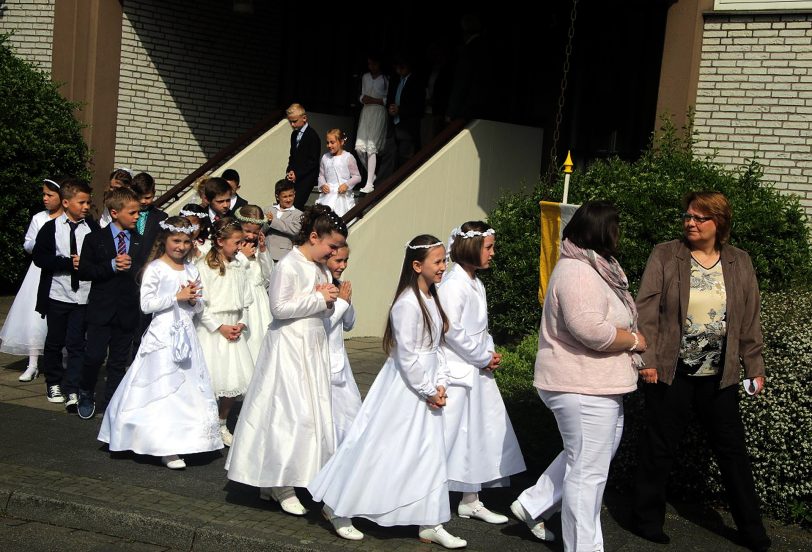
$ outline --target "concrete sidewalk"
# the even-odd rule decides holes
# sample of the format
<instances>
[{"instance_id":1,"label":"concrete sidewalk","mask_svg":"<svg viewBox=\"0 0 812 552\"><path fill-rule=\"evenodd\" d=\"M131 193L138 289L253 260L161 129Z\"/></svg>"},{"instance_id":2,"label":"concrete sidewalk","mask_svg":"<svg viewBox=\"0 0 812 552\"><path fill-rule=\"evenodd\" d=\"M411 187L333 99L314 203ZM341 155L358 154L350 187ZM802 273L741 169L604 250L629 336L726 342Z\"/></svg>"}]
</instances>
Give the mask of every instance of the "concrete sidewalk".
<instances>
[{"instance_id":1,"label":"concrete sidewalk","mask_svg":"<svg viewBox=\"0 0 812 552\"><path fill-rule=\"evenodd\" d=\"M87 422L66 414L62 406L50 404L44 399L44 379L24 384L16 381L27 360L0 354L0 503L0 548L3 552L75 549L68 546L75 538L78 550L188 550L199 551L305 550L424 551L442 549L418 542L415 528L382 528L362 519L356 524L368 537L357 543L338 538L320 514L319 506L305 499L310 514L299 519L285 514L275 504L260 501L256 489L227 481L224 470L225 452L187 456L188 469L174 472L161 466L158 459L126 453L111 455L96 438L101 416ZM626 497L608 493L602 519L606 551L697 551L746 550L733 543L732 523L727 513L693 505L670 507L665 529L673 538L670 546L658 546L639 539L624 529L629 510ZM469 550L502 550L519 551L562 550L561 544L536 542L524 526L513 520L505 526L495 526L455 517L446 525L451 532L469 540ZM364 394L385 359L378 338L355 338L347 341L350 360ZM775 543L773 550L800 551L812 548L808 531L768 521L768 529ZM513 488L488 491L484 495L493 510L507 513L511 500L539 474L524 474L513 479ZM26 536L52 530L58 537L51 540ZM11 301L0 297L0 320L4 317ZM557 515L549 523L553 531L560 529ZM80 541L95 543L92 548L78 547Z\"/></svg>"}]
</instances>

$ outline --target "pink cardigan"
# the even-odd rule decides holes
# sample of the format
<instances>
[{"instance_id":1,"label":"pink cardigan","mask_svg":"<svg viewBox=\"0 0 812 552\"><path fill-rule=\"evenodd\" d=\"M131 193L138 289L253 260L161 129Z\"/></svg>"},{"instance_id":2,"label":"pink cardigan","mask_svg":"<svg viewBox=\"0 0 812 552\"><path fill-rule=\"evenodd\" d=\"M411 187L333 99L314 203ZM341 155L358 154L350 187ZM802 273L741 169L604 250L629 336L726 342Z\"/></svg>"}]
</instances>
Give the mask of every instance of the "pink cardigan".
<instances>
[{"instance_id":1,"label":"pink cardigan","mask_svg":"<svg viewBox=\"0 0 812 552\"><path fill-rule=\"evenodd\" d=\"M545 300L539 334L539 343L535 366L534 386L540 390L596 395L624 394L636 390L638 374L632 365L631 354L627 352L602 352L615 341L618 327L625 329L630 328L630 317L622 302L592 267L578 260L564 258L559 260L551 276Z\"/></svg>"}]
</instances>

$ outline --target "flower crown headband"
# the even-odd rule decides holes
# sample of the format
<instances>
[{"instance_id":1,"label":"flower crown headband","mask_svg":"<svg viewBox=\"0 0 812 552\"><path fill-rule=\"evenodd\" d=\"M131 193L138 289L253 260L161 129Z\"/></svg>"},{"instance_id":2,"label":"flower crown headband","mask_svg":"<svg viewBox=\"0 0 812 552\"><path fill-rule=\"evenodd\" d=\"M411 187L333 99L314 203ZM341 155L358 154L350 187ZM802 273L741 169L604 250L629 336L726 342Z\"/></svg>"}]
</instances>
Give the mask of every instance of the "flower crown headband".
<instances>
[{"instance_id":1,"label":"flower crown headband","mask_svg":"<svg viewBox=\"0 0 812 552\"><path fill-rule=\"evenodd\" d=\"M408 249L414 250L421 249L428 249L439 246L443 246L443 242L439 241L431 244L419 245L411 245L410 243L406 243L405 246Z\"/></svg>"},{"instance_id":2,"label":"flower crown headband","mask_svg":"<svg viewBox=\"0 0 812 552\"><path fill-rule=\"evenodd\" d=\"M193 224L188 227L179 227L169 224L162 220L159 223L160 228L167 230L173 233L182 233L190 235L199 229L199 226Z\"/></svg>"},{"instance_id":3,"label":"flower crown headband","mask_svg":"<svg viewBox=\"0 0 812 552\"><path fill-rule=\"evenodd\" d=\"M179 215L185 217L189 216L193 216L199 218L209 218L209 216L208 212L198 212L187 210L182 209L179 211Z\"/></svg>"},{"instance_id":4,"label":"flower crown headband","mask_svg":"<svg viewBox=\"0 0 812 552\"><path fill-rule=\"evenodd\" d=\"M254 224L258 225L262 227L267 221L263 219L254 218L241 215L239 212L235 212L234 215L235 218L242 223L249 224Z\"/></svg>"},{"instance_id":5,"label":"flower crown headband","mask_svg":"<svg viewBox=\"0 0 812 552\"><path fill-rule=\"evenodd\" d=\"M490 236L495 234L495 230L493 228L483 231L470 230L465 232L462 232L460 227L455 227L451 232L448 243L447 251L450 253L455 237L460 237L464 239L468 239L481 236L484 237Z\"/></svg>"}]
</instances>

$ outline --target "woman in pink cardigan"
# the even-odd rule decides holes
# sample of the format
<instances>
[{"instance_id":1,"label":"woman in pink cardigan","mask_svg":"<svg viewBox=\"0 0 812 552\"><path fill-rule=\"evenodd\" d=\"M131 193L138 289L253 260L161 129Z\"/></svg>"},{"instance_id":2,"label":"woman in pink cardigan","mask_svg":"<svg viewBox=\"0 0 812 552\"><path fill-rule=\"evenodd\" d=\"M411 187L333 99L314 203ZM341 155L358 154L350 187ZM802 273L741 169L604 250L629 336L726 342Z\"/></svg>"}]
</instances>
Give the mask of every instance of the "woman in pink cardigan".
<instances>
[{"instance_id":1,"label":"woman in pink cardigan","mask_svg":"<svg viewBox=\"0 0 812 552\"><path fill-rule=\"evenodd\" d=\"M620 442L623 428L623 394L635 391L642 360L638 353L646 350L646 339L637 330L637 313L624 272L614 257L619 235L619 213L610 203L590 200L579 207L564 230L560 258L551 276L544 303L535 368L534 385L544 403L554 414L562 437L564 449L549 466L534 486L525 490L511 506L514 515L526 523L534 535L543 540L553 540L554 536L544 525L544 520L560 509L565 551L603 551L603 541L600 520L601 503L610 463Z\"/></svg>"}]
</instances>

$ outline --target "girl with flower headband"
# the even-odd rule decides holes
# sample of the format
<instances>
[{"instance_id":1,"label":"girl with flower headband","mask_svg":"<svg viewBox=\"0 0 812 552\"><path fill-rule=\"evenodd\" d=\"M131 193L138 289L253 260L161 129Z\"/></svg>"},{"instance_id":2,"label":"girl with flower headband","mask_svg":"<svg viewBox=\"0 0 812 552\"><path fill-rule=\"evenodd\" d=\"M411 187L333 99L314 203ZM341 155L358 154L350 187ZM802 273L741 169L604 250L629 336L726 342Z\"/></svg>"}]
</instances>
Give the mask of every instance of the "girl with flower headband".
<instances>
[{"instance_id":1,"label":"girl with flower headband","mask_svg":"<svg viewBox=\"0 0 812 552\"><path fill-rule=\"evenodd\" d=\"M198 228L191 236L192 240L192 251L190 254L193 261L200 257L206 255L210 249L210 245L207 239L210 233L211 223L209 216L208 209L197 204L187 204L179 211L179 215L189 220L192 225Z\"/></svg>"},{"instance_id":2,"label":"girl with flower headband","mask_svg":"<svg viewBox=\"0 0 812 552\"><path fill-rule=\"evenodd\" d=\"M98 436L99 440L108 444L111 452L129 450L139 454L161 457L162 463L171 469L183 469L185 465L182 455L218 450L224 447L219 432L218 413L204 354L193 328L193 315L202 311L202 288L197 267L188 260L192 248L191 236L197 229L186 218L175 216L159 223L160 231L148 263L142 273L140 292L140 307L143 312L154 315L142 339L135 358L115 392L106 410ZM183 328L191 351L187 359L181 362L174 361L172 333L175 326Z\"/></svg>"},{"instance_id":3,"label":"girl with flower headband","mask_svg":"<svg viewBox=\"0 0 812 552\"><path fill-rule=\"evenodd\" d=\"M34 304L36 300L41 271L32 261L29 267L22 284L13 302L0 332L0 352L29 357L28 368L17 378L22 382L31 382L39 375L38 360L43 351L47 328L44 318L35 312ZM42 198L45 209L32 217L24 239L23 248L29 255L32 253L38 232L44 224L62 214L62 205L59 193L60 185L53 180L45 179L42 182Z\"/></svg>"},{"instance_id":4,"label":"girl with flower headband","mask_svg":"<svg viewBox=\"0 0 812 552\"><path fill-rule=\"evenodd\" d=\"M231 445L232 435L226 425L230 411L239 396L245 393L252 376L254 363L247 340L249 333L253 331L262 332L262 328L249 327L248 309L253 300L243 264L237 257L244 240L244 234L238 221L229 217L224 217L213 224L211 239L211 248L207 254L196 261L206 293L203 310L196 322L196 330L208 362L209 371L215 396L218 397L220 434L226 447Z\"/></svg>"},{"instance_id":5,"label":"girl with flower headband","mask_svg":"<svg viewBox=\"0 0 812 552\"><path fill-rule=\"evenodd\" d=\"M389 357L373 383L352 425L335 454L308 487L314 499L324 501L324 512L342 538L357 540L364 536L351 524L350 517L364 517L382 526L419 525L418 536L422 542L435 542L447 548L466 547L466 541L447 533L442 524L450 519L446 451L442 441L448 372L440 346L448 327L448 320L438 299L436 286L441 280L446 264L443 243L431 235L419 235L407 243L404 261L384 336L384 349Z\"/></svg>"},{"instance_id":6,"label":"girl with flower headband","mask_svg":"<svg viewBox=\"0 0 812 552\"><path fill-rule=\"evenodd\" d=\"M331 129L326 134L326 143L328 152L321 157L318 181L318 186L321 193L316 201L317 204L327 205L339 216L346 214L355 204L353 193L353 187L361 181L361 176L354 156L343 149L346 141L346 135L339 129Z\"/></svg>"},{"instance_id":7,"label":"girl with flower headband","mask_svg":"<svg viewBox=\"0 0 812 552\"><path fill-rule=\"evenodd\" d=\"M501 487L509 483L509 476L526 470L522 454L493 373L499 366L501 355L496 352L489 330L485 287L475 273L489 267L495 252L495 231L483 221L469 221L451 231L449 253L454 264L444 275L439 288L440 301L449 318L449 329L442 347L449 366L448 405L445 410L445 444L448 454L449 490L462 492L462 499L457 509L459 517L479 519L492 524L507 523L508 517L489 511L479 499L479 491L484 487Z\"/></svg>"},{"instance_id":8,"label":"girl with flower headband","mask_svg":"<svg viewBox=\"0 0 812 552\"><path fill-rule=\"evenodd\" d=\"M235 217L240 223L244 237L244 241L237 258L245 269L247 281L252 298L252 302L248 308L248 326L256 331L248 332L247 339L249 349L254 359L258 358L259 353L266 331L272 320L268 295L268 289L271 275L273 271L274 263L266 245L263 230L265 223L264 213L259 206L247 204L238 209L235 213Z\"/></svg>"},{"instance_id":9,"label":"girl with flower headband","mask_svg":"<svg viewBox=\"0 0 812 552\"><path fill-rule=\"evenodd\" d=\"M297 497L294 488L307 486L335 449L335 432L332 414L329 351L324 321L332 315L340 291L332 283L325 264L346 242L347 226L328 206L312 205L303 212L301 228L294 247L275 265L270 284L269 297L273 320L265 336L256 364L255 373L245 397L234 435L234 442L226 464L228 479L260 488L260 498L278 501L283 511L293 515L304 515L306 510Z\"/></svg>"}]
</instances>

